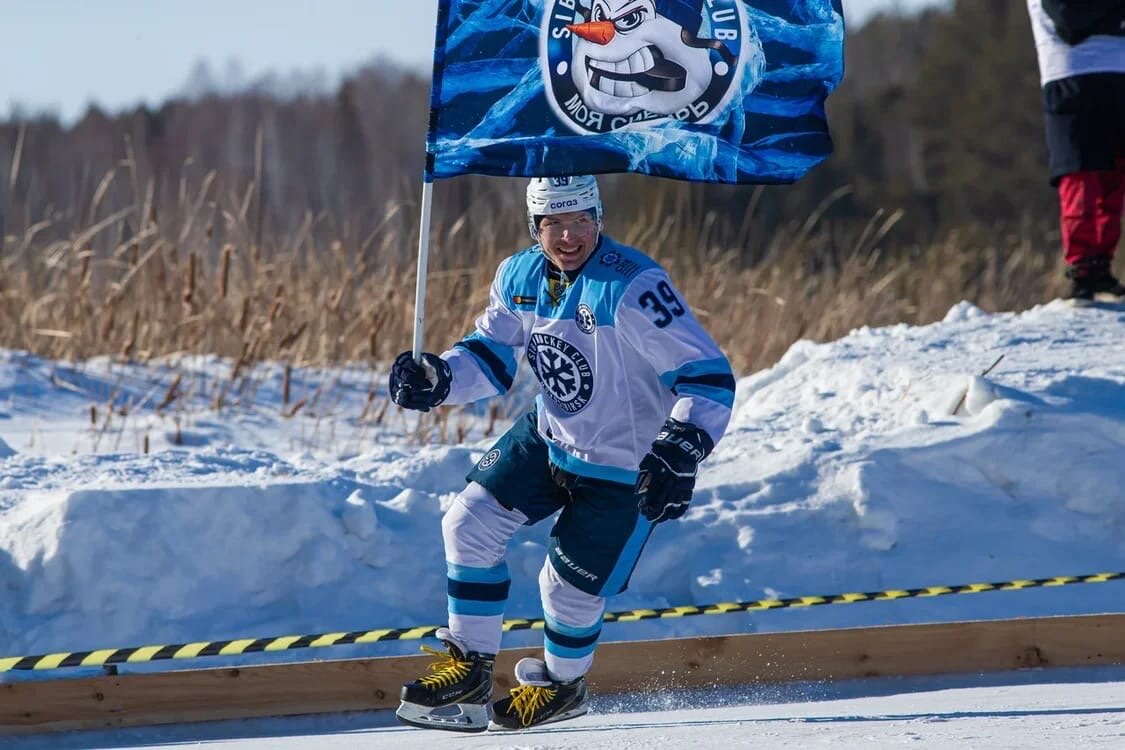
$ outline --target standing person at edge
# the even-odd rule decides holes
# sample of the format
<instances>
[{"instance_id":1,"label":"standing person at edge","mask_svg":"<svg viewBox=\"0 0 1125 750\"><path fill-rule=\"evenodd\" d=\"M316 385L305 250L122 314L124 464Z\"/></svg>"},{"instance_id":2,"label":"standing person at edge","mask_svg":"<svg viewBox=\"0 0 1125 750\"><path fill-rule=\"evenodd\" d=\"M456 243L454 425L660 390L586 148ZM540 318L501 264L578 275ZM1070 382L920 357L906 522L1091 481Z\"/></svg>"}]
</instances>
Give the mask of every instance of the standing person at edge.
<instances>
[{"instance_id":1,"label":"standing person at edge","mask_svg":"<svg viewBox=\"0 0 1125 750\"><path fill-rule=\"evenodd\" d=\"M525 658L514 669L518 685L491 707L492 729L519 729L581 715L588 711L585 675L591 667L607 598L623 591L655 524L683 516L691 498L698 466L727 429L734 395L734 381L727 358L696 320L662 268L643 253L602 234L602 208L596 179L588 176L531 179L526 194L529 229L537 244L501 262L491 288L489 304L472 333L439 357L426 352L420 366L407 351L397 357L392 369L389 392L400 407L425 411L440 404L461 404L505 393L511 387L522 351L540 383L535 409L513 425L476 465L442 522L448 579L448 627L437 631L449 653L423 648L438 657L427 675L403 686L398 718L409 725L476 732L487 728L493 659L500 648L503 614L510 583L504 555L514 532L560 512L551 531L549 551L538 578L545 621L545 659ZM459 703L460 714L453 718L436 709Z\"/></svg>"},{"instance_id":2,"label":"standing person at edge","mask_svg":"<svg viewBox=\"0 0 1125 750\"><path fill-rule=\"evenodd\" d=\"M1111 266L1120 236L1125 189L1125 0L1027 0L1037 52L1042 85L1051 184L1058 188L1061 229L1070 286L1069 298L1080 304L1101 298L1111 301L1125 300L1125 287L1112 275Z\"/></svg>"}]
</instances>

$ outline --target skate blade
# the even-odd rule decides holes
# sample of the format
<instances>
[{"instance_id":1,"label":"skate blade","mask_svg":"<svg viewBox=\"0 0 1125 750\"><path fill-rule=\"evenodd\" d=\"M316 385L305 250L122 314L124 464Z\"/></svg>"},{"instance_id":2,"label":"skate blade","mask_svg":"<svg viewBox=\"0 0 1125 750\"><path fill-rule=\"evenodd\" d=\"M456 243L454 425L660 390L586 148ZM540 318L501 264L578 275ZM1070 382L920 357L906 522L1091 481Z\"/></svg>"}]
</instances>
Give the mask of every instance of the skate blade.
<instances>
[{"instance_id":1,"label":"skate blade","mask_svg":"<svg viewBox=\"0 0 1125 750\"><path fill-rule=\"evenodd\" d=\"M490 725L486 704L456 704L440 707L430 707L402 701L395 715L399 722L415 727L448 731L477 733L486 731Z\"/></svg>"},{"instance_id":2,"label":"skate blade","mask_svg":"<svg viewBox=\"0 0 1125 750\"><path fill-rule=\"evenodd\" d=\"M533 725L529 727L509 727L498 724L493 720L489 722L488 728L490 731L505 732L516 732L534 729L555 723L578 717L588 713L588 706L583 705L561 713L545 721Z\"/></svg>"}]
</instances>

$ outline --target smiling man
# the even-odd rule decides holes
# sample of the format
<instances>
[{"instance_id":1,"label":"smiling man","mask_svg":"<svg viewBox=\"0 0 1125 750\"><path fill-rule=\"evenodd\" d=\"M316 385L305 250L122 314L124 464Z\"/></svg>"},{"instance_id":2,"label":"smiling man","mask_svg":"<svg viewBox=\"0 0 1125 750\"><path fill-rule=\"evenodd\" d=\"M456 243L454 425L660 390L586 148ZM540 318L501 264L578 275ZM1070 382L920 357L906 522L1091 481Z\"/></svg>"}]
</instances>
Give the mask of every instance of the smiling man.
<instances>
[{"instance_id":1,"label":"smiling man","mask_svg":"<svg viewBox=\"0 0 1125 750\"><path fill-rule=\"evenodd\" d=\"M400 407L425 411L440 404L468 403L509 391L522 352L540 384L535 407L483 455L442 521L448 580L448 626L437 631L447 648L424 676L403 686L398 717L406 724L452 730L519 729L578 716L587 711L585 675L593 663L607 597L623 592L655 524L683 516L691 499L698 463L708 456L727 428L734 395L734 381L727 359L692 314L662 267L638 249L621 245L602 233L602 204L594 176L533 178L526 193L529 228L535 245L505 260L496 273L487 310L476 322L476 330L440 356L425 353L420 364L406 351L395 360L389 384L391 396ZM547 556L538 579L544 613L544 658L525 658L516 667L517 687L487 710L510 580L505 560L508 542L520 527L555 517Z\"/></svg>"}]
</instances>

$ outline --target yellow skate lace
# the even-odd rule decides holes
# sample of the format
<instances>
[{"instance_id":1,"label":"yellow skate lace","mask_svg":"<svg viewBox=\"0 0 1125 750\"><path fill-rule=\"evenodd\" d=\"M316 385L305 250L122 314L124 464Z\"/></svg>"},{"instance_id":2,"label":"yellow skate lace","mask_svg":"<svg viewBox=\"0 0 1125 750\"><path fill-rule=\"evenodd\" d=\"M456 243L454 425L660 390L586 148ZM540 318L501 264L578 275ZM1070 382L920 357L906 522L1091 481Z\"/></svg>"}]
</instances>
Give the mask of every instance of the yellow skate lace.
<instances>
[{"instance_id":1,"label":"yellow skate lace","mask_svg":"<svg viewBox=\"0 0 1125 750\"><path fill-rule=\"evenodd\" d=\"M470 662L456 659L450 651L443 652L422 644L421 650L438 658L426 667L432 674L421 677L417 682L421 685L428 688L435 688L448 686L466 677L469 673L471 666Z\"/></svg>"},{"instance_id":2,"label":"yellow skate lace","mask_svg":"<svg viewBox=\"0 0 1125 750\"><path fill-rule=\"evenodd\" d=\"M521 726L528 727L532 725L535 712L553 699L558 692L554 688L531 685L521 685L510 689L512 710L518 715Z\"/></svg>"}]
</instances>

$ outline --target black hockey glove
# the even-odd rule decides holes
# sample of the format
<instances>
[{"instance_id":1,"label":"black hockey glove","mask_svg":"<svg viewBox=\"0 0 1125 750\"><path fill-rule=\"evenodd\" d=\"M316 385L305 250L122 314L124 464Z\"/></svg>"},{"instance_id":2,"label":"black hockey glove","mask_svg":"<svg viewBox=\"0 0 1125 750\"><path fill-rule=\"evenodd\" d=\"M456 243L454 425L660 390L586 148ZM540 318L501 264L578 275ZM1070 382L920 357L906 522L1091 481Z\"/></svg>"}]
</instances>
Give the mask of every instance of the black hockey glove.
<instances>
[{"instance_id":1,"label":"black hockey glove","mask_svg":"<svg viewBox=\"0 0 1125 750\"><path fill-rule=\"evenodd\" d=\"M412 352L407 351L399 354L392 366L389 381L389 392L394 403L403 408L426 412L442 403L449 396L452 377L451 369L448 364L438 356L427 352L422 354L422 364L414 361Z\"/></svg>"},{"instance_id":2,"label":"black hockey glove","mask_svg":"<svg viewBox=\"0 0 1125 750\"><path fill-rule=\"evenodd\" d=\"M698 465L713 449L714 443L707 433L693 425L669 419L665 423L649 453L641 459L635 491L640 496L638 506L642 514L651 522L656 523L680 518L686 512L692 496Z\"/></svg>"}]
</instances>

